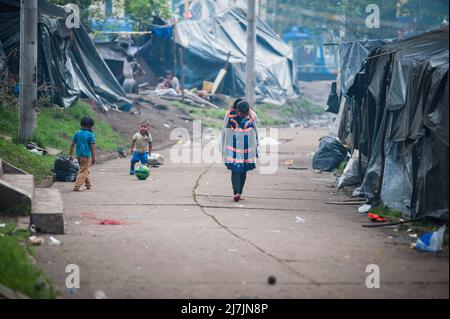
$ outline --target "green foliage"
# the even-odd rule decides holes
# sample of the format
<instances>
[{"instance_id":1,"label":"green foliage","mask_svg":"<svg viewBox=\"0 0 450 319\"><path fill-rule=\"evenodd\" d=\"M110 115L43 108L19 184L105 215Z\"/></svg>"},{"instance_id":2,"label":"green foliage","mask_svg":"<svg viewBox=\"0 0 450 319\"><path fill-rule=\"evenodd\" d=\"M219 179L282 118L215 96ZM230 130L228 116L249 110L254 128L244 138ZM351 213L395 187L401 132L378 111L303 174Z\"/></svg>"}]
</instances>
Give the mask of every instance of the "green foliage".
<instances>
[{"instance_id":1,"label":"green foliage","mask_svg":"<svg viewBox=\"0 0 450 319\"><path fill-rule=\"evenodd\" d=\"M25 149L24 145L19 145L12 143L0 138L0 158L2 158L6 161L35 176L36 181L41 181L52 174L51 170L53 167L54 159L52 156L46 155L40 156L36 154L32 153Z\"/></svg>"},{"instance_id":2,"label":"green foliage","mask_svg":"<svg viewBox=\"0 0 450 319\"><path fill-rule=\"evenodd\" d=\"M169 18L171 15L171 11L167 0L125 0L125 10L126 14L133 22L134 29L138 31L143 31L148 30L151 23L151 16L158 16L164 18Z\"/></svg>"},{"instance_id":3,"label":"green foliage","mask_svg":"<svg viewBox=\"0 0 450 319\"><path fill-rule=\"evenodd\" d=\"M119 133L115 132L108 123L96 119L95 113L89 105L82 103L78 103L68 109L42 108L37 118L37 125L33 141L42 147L51 147L59 149L67 154L69 150L72 136L80 127L80 121L83 116L89 116L93 117L95 121L94 130L96 137L96 147L101 150L108 151L114 151L121 145L125 145L126 143ZM49 155L42 156L32 153L25 149L24 145L15 144L0 138L0 157L20 168L35 176L37 181L41 181L53 173L51 171L54 161L54 157ZM18 127L18 108L17 104L10 101L5 106L5 99L0 102L0 132L8 134L12 136L14 141L17 141Z\"/></svg>"},{"instance_id":4,"label":"green foliage","mask_svg":"<svg viewBox=\"0 0 450 319\"><path fill-rule=\"evenodd\" d=\"M32 298L40 298L51 299L55 298L56 293L54 289L53 284L50 279L35 266L31 263L27 254L33 251L28 245L23 246L23 241L31 234L27 231L16 231L15 224L8 224L4 227L0 228L0 283L9 288L20 292Z\"/></svg>"}]
</instances>

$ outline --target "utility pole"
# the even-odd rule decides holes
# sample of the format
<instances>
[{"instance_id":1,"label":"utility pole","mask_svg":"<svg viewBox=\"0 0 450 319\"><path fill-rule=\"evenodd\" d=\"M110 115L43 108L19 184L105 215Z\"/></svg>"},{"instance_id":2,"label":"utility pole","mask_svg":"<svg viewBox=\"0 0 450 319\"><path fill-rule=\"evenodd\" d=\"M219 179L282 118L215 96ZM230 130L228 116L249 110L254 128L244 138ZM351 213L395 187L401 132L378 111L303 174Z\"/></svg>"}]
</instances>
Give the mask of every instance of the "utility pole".
<instances>
[{"instance_id":1,"label":"utility pole","mask_svg":"<svg viewBox=\"0 0 450 319\"><path fill-rule=\"evenodd\" d=\"M20 5L20 77L19 81L20 87L19 104L20 102L19 119L19 142L23 143L32 138L36 127L37 81L37 0L21 0Z\"/></svg>"},{"instance_id":2,"label":"utility pole","mask_svg":"<svg viewBox=\"0 0 450 319\"><path fill-rule=\"evenodd\" d=\"M246 75L245 96L251 107L255 106L254 105L255 99L255 60L256 38L256 0L248 0L247 27L247 56L246 71Z\"/></svg>"}]
</instances>

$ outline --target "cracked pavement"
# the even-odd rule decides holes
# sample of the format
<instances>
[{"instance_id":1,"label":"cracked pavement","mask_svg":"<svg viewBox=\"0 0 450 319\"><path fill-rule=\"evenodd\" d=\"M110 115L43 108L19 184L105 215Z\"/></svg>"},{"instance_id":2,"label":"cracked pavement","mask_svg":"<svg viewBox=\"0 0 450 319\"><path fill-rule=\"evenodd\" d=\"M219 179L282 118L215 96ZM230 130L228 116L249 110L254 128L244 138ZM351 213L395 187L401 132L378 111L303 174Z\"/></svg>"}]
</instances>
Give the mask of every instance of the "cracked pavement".
<instances>
[{"instance_id":1,"label":"cracked pavement","mask_svg":"<svg viewBox=\"0 0 450 319\"><path fill-rule=\"evenodd\" d=\"M66 225L66 235L54 236L63 241L61 246L43 246L35 248L38 265L52 277L65 298L94 298L95 291L102 290L110 298L449 298L448 248L437 255L417 252L409 247L409 243L399 237L388 238L393 229L368 229L360 226L368 221L367 216L356 213L358 206L325 204L325 201L348 199L346 195L331 187L334 178L328 173L317 174L311 170L311 153L317 149L319 137L327 134L326 130L292 128L279 130L279 138L284 141L279 147L279 168L275 175L261 175L256 171L249 173L244 193L245 200L239 203L232 202L230 174L222 164L172 164L169 159L169 149L161 152L166 158L165 166L151 169L151 175L145 182L128 175L129 158L110 161L92 168L93 190L72 193L72 183L55 183L53 187L60 189L64 202ZM80 268L80 288L75 291L64 288L67 274L64 270L68 264L77 264ZM365 285L367 264L377 264L380 268L380 289L368 289ZM125 225L98 225L96 219L124 219ZM283 162L291 159L301 166L307 166L308 170L289 170ZM268 276L276 276L276 285L268 285ZM297 217L304 219L305 223L297 222Z\"/></svg>"}]
</instances>

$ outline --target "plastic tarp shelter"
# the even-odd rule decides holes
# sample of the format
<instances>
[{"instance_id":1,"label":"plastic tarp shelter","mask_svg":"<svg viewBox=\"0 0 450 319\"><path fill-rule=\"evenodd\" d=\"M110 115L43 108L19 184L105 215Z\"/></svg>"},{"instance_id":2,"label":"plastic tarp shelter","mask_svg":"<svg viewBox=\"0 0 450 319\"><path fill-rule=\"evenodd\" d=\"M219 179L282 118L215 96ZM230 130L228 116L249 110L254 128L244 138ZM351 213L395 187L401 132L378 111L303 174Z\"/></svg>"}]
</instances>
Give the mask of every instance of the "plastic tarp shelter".
<instances>
[{"instance_id":1,"label":"plastic tarp shelter","mask_svg":"<svg viewBox=\"0 0 450 319\"><path fill-rule=\"evenodd\" d=\"M449 114L449 76L448 72L449 60L449 25L409 38L387 43L371 51L347 92L351 99L352 120L350 124L353 135L353 146L369 158L368 166L361 186L361 193L370 199L380 199L390 208L402 211L405 216L412 217L428 216L448 220L449 163L449 130L448 126Z\"/></svg>"},{"instance_id":2,"label":"plastic tarp shelter","mask_svg":"<svg viewBox=\"0 0 450 319\"><path fill-rule=\"evenodd\" d=\"M62 107L69 107L80 97L87 97L103 108L115 107L120 109L129 107L131 104L122 88L96 49L83 25L78 28L68 28L65 22L68 15L64 7L56 6L44 0L38 0L38 85L46 83L51 85L50 94L54 103ZM0 0L0 40L3 44L6 55L15 50L19 50L20 36L20 0ZM19 74L19 56L17 52L8 62L8 68L14 74Z\"/></svg>"},{"instance_id":3,"label":"plastic tarp shelter","mask_svg":"<svg viewBox=\"0 0 450 319\"><path fill-rule=\"evenodd\" d=\"M246 9L234 7L208 19L196 20L184 20L176 26L175 33L176 49L183 48L184 72L184 84L186 88L201 87L204 81L214 81L221 68L224 68L229 54L229 62L226 75L220 93L237 97L245 95L246 40L247 18ZM291 48L267 25L258 17L256 23L257 44L255 60L256 68L256 84L255 93L257 101L268 101L279 104L284 103L287 99L297 97L299 93ZM138 51L138 56L144 59L157 75L163 76L166 70L174 70L173 41L154 37L151 44ZM179 57L176 64L176 73L180 75Z\"/></svg>"}]
</instances>

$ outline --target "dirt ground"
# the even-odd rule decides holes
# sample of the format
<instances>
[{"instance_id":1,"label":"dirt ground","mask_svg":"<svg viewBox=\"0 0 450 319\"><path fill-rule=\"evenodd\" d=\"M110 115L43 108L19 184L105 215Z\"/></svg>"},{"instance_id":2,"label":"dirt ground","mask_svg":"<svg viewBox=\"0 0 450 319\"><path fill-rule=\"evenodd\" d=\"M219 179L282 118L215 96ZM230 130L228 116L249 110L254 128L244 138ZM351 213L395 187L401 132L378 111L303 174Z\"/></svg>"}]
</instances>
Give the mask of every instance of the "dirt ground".
<instances>
[{"instance_id":1,"label":"dirt ground","mask_svg":"<svg viewBox=\"0 0 450 319\"><path fill-rule=\"evenodd\" d=\"M130 141L125 150L130 146L132 135L139 130L139 123L142 121L149 121L150 125L150 130L153 140L153 149L156 150L169 146L175 142L170 140L170 133L173 128L178 127L182 127L192 131L192 117L187 113L182 110L171 105L170 101L161 100L151 103L151 99L142 94L139 99L139 107L133 107L131 112L119 112L112 109L105 113L98 110L97 114L101 119L107 122L126 139ZM132 100L136 100L137 97L131 97Z\"/></svg>"}]
</instances>

